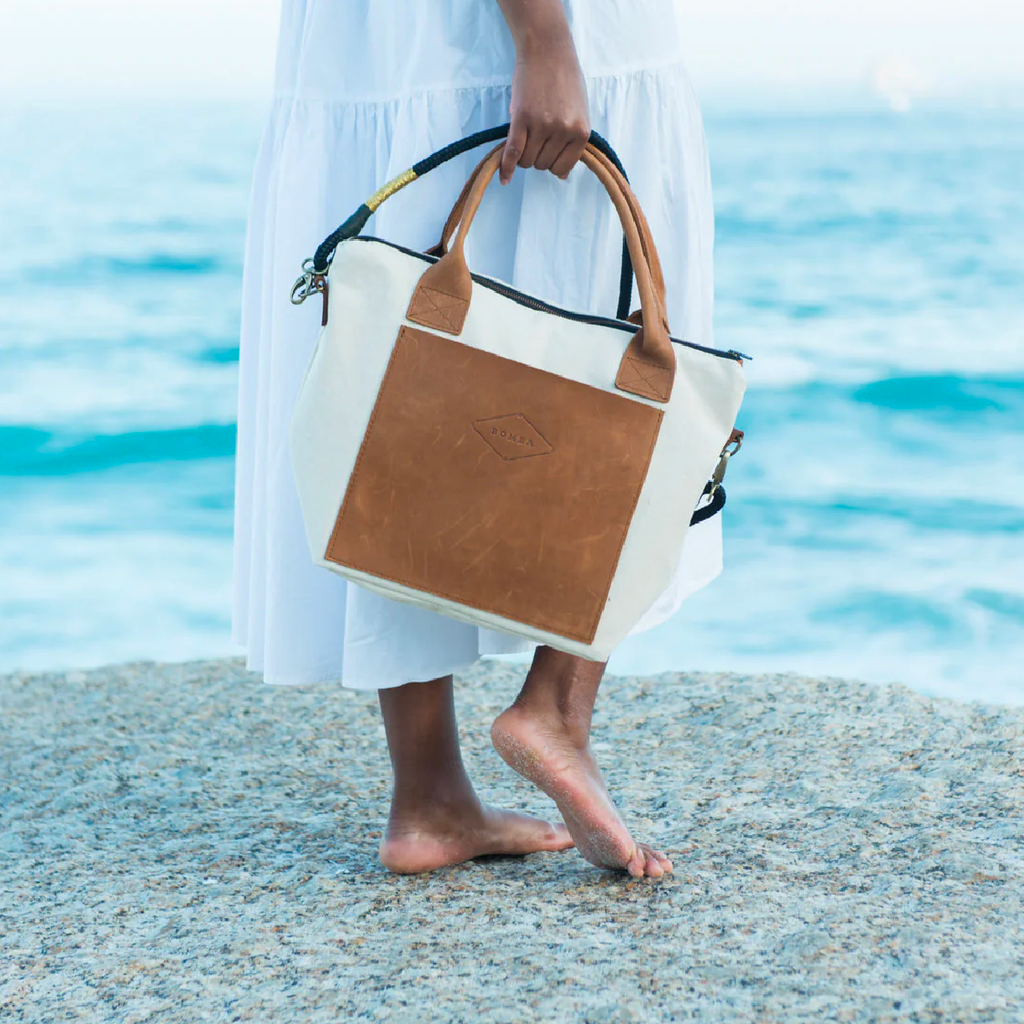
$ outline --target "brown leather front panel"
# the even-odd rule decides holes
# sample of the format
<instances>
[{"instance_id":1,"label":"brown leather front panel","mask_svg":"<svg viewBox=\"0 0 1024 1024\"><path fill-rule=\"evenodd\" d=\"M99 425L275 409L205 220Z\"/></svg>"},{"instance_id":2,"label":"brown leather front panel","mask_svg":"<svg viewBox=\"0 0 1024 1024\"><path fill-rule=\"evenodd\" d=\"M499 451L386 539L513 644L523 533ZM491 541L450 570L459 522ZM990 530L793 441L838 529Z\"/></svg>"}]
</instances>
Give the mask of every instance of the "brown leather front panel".
<instances>
[{"instance_id":1,"label":"brown leather front panel","mask_svg":"<svg viewBox=\"0 0 1024 1024\"><path fill-rule=\"evenodd\" d=\"M401 329L325 556L328 560L588 644L594 638L660 427L660 409L406 326Z\"/></svg>"}]
</instances>

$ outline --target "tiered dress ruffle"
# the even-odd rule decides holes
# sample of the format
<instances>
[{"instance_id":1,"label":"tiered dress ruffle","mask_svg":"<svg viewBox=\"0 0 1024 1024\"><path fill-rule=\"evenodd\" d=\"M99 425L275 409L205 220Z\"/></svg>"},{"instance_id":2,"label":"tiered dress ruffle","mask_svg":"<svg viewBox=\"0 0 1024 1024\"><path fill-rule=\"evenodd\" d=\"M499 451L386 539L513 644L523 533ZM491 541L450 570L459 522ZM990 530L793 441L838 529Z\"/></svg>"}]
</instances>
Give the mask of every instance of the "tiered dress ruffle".
<instances>
[{"instance_id":1,"label":"tiered dress ruffle","mask_svg":"<svg viewBox=\"0 0 1024 1024\"><path fill-rule=\"evenodd\" d=\"M293 403L319 332L319 303L293 307L288 295L303 259L380 185L435 150L467 134L508 121L514 50L494 0L284 0L275 96L255 169L244 273L236 481L234 638L248 650L248 664L270 683L291 685L334 680L354 688L373 689L443 676L487 655L528 651L530 644L385 599L311 564L288 454L288 427ZM586 78L592 125L616 148L648 218L666 274L670 326L677 337L712 346L713 210L705 141L699 110L682 62L677 14L673 0L574 0L565 4ZM544 172L517 170L511 185L489 189L466 246L470 267L563 307L614 316L622 235L612 206L598 182L580 165L565 183ZM364 231L421 250L434 244L453 202L482 152L472 152L435 170L386 202ZM638 624L637 633L664 621L721 570L721 527L717 517L690 530L674 582Z\"/></svg>"}]
</instances>

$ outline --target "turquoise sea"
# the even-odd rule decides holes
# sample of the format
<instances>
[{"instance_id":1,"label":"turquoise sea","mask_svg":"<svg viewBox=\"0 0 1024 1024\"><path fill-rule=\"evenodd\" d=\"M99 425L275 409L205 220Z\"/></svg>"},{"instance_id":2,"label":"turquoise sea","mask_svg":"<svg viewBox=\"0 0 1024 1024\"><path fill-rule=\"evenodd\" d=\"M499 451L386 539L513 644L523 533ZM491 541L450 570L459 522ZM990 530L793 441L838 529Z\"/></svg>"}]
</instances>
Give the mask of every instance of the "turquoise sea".
<instances>
[{"instance_id":1,"label":"turquoise sea","mask_svg":"<svg viewBox=\"0 0 1024 1024\"><path fill-rule=\"evenodd\" d=\"M711 107L707 115L717 206L718 342L754 355L741 421L748 441L729 472L726 573L667 624L624 645L612 668L642 672L667 648L679 668L793 671L906 682L921 692L1024 703L1024 112L960 109L739 112ZM241 260L250 174L261 127L260 110L224 106L0 113L0 669L77 667L138 658L174 660L235 652L229 636L234 417Z\"/></svg>"}]
</instances>

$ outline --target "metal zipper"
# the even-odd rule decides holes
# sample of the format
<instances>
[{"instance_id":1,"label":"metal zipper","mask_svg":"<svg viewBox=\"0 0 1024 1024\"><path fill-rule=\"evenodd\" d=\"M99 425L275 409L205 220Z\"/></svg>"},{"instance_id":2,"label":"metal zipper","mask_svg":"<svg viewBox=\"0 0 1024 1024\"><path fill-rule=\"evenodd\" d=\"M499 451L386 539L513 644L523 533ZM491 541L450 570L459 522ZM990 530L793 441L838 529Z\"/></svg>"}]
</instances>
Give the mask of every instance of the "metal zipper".
<instances>
[{"instance_id":1,"label":"metal zipper","mask_svg":"<svg viewBox=\"0 0 1024 1024\"><path fill-rule=\"evenodd\" d=\"M470 273L473 281L526 307L569 320L613 328L634 334L638 326L616 319L579 313L556 307L487 277ZM428 263L436 263L439 257L413 250L393 242L371 236L357 235L347 241L367 241L380 243ZM740 362L753 358L734 350L723 351L671 337L673 343L720 357Z\"/></svg>"}]
</instances>

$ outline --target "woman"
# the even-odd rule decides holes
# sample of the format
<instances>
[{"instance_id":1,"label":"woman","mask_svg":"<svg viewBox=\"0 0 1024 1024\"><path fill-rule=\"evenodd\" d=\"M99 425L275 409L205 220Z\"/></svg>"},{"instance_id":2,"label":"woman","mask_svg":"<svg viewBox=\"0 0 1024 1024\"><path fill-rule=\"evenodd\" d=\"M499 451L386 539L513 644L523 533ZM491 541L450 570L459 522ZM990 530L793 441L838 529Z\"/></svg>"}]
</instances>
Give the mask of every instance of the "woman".
<instances>
[{"instance_id":1,"label":"woman","mask_svg":"<svg viewBox=\"0 0 1024 1024\"><path fill-rule=\"evenodd\" d=\"M672 869L667 856L631 836L608 795L588 745L591 715L604 666L540 646L519 696L491 728L495 748L512 767L554 799L565 822L558 825L482 805L464 771L459 750L451 673L485 655L526 651L530 645L371 594L311 565L286 445L288 418L317 334L317 313L288 304L289 288L304 257L379 185L448 142L512 118L499 176L506 188L489 190L470 239L473 268L568 308L612 312L617 292L621 233L601 184L581 168L570 176L593 125L618 150L650 223L667 274L669 317L677 336L711 345L712 209L702 125L680 58L680 28L672 0L284 0L275 102L256 170L244 282L236 507L235 638L248 648L249 665L275 684L338 680L350 687L378 690L394 774L393 802L379 857L394 872L424 871L487 854L560 850L574 845L593 864L656 878ZM471 153L436 170L383 205L367 232L422 250L436 242L448 211L480 153ZM636 630L662 622L721 569L721 527L713 520L691 530L675 580Z\"/></svg>"}]
</instances>

